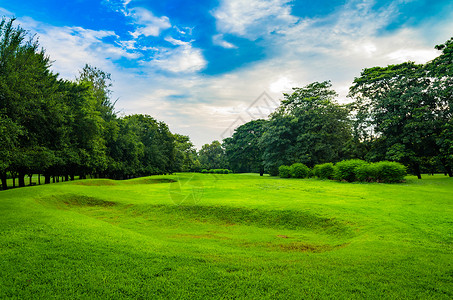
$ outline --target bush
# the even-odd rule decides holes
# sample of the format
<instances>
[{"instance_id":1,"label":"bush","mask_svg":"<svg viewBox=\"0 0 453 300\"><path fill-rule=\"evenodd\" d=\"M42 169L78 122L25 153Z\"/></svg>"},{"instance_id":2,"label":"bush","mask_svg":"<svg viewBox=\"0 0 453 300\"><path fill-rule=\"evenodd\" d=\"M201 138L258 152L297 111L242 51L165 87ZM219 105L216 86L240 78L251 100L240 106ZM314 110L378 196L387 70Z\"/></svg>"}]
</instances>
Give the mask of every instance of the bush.
<instances>
[{"instance_id":1,"label":"bush","mask_svg":"<svg viewBox=\"0 0 453 300\"><path fill-rule=\"evenodd\" d=\"M360 166L366 165L368 163L364 161L357 159L354 159L350 160L344 160L340 162L339 162L335 165L334 178L340 181L344 180L350 182L356 181L357 180L356 175L356 169Z\"/></svg>"},{"instance_id":2,"label":"bush","mask_svg":"<svg viewBox=\"0 0 453 300\"><path fill-rule=\"evenodd\" d=\"M407 174L407 170L405 166L399 163L395 162L386 161L382 161L375 164L377 181L381 182L388 183L402 182Z\"/></svg>"},{"instance_id":3,"label":"bush","mask_svg":"<svg viewBox=\"0 0 453 300\"><path fill-rule=\"evenodd\" d=\"M334 171L334 167L333 163L325 163L323 164L315 165L315 167L313 169L313 174L319 178L320 179L333 179Z\"/></svg>"},{"instance_id":4,"label":"bush","mask_svg":"<svg viewBox=\"0 0 453 300\"><path fill-rule=\"evenodd\" d=\"M290 168L291 172L291 176L295 178L306 178L310 176L310 169L305 165L301 163L294 163Z\"/></svg>"},{"instance_id":5,"label":"bush","mask_svg":"<svg viewBox=\"0 0 453 300\"><path fill-rule=\"evenodd\" d=\"M359 181L364 182L373 182L377 181L377 171L376 164L374 163L366 163L368 164L359 165L355 170L356 179Z\"/></svg>"},{"instance_id":6,"label":"bush","mask_svg":"<svg viewBox=\"0 0 453 300\"><path fill-rule=\"evenodd\" d=\"M231 171L227 169L223 169L223 174L229 174L230 172Z\"/></svg>"},{"instance_id":7,"label":"bush","mask_svg":"<svg viewBox=\"0 0 453 300\"><path fill-rule=\"evenodd\" d=\"M202 168L201 173L208 173L208 170L207 169L203 169Z\"/></svg>"},{"instance_id":8,"label":"bush","mask_svg":"<svg viewBox=\"0 0 453 300\"><path fill-rule=\"evenodd\" d=\"M291 167L289 166L284 165L280 166L278 170L279 170L279 176L282 178L290 178L291 176Z\"/></svg>"}]
</instances>

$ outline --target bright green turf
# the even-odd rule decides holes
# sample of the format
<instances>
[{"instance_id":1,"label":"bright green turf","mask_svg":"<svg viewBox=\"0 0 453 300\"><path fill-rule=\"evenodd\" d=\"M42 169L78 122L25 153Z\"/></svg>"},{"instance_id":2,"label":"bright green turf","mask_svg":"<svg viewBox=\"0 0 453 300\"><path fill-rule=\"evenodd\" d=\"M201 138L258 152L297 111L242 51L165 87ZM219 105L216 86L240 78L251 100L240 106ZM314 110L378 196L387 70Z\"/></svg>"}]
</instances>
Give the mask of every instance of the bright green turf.
<instances>
[{"instance_id":1,"label":"bright green turf","mask_svg":"<svg viewBox=\"0 0 453 300\"><path fill-rule=\"evenodd\" d=\"M312 298L351 299L452 299L453 292L453 179L438 175L420 180L410 177L405 184L353 184L328 181L289 179L243 175L178 174L170 176L158 176L128 181L88 180L22 188L0 192L0 298L86 298L90 299L151 298L176 298L199 299L213 298L292 299Z\"/></svg>"}]
</instances>

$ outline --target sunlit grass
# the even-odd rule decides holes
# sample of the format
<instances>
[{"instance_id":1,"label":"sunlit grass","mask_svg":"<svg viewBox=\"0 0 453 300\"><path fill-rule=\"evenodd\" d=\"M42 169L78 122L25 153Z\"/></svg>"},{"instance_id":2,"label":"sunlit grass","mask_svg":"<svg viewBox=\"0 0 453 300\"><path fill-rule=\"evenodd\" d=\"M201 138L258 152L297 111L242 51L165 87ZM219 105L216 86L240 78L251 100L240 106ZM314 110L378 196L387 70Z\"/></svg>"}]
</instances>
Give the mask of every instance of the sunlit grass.
<instances>
[{"instance_id":1,"label":"sunlit grass","mask_svg":"<svg viewBox=\"0 0 453 300\"><path fill-rule=\"evenodd\" d=\"M22 188L0 192L0 298L184 298L193 299L216 298L290 299L313 298L425 298L450 299L453 295L453 179L442 176L425 176L422 181L409 176L404 184L355 184L309 179L282 179L252 174L224 175L196 174L177 174L122 181L96 179Z\"/></svg>"}]
</instances>

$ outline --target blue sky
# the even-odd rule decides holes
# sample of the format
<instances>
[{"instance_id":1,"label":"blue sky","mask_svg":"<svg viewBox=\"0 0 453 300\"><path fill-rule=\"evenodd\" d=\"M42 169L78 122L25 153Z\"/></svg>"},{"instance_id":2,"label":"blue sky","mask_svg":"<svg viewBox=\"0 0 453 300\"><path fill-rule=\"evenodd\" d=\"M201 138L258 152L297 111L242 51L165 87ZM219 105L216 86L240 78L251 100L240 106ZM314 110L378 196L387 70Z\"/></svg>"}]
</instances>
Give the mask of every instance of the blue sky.
<instances>
[{"instance_id":1,"label":"blue sky","mask_svg":"<svg viewBox=\"0 0 453 300\"><path fill-rule=\"evenodd\" d=\"M453 36L453 2L449 0L319 0L315 1L297 0L201 0L197 1L171 0L76 0L72 1L50 0L24 0L20 1L0 0L0 14L9 17L15 16L22 27L37 35L41 44L54 61L52 69L64 78L73 79L86 62L112 74L114 97L118 98L117 107L121 114L144 113L166 122L173 132L189 135L197 147L227 137L236 126L255 118L263 117L276 106L283 93L315 81L331 80L341 102L347 102L347 88L363 68L399 63L409 60L424 64L438 55L433 46L442 43Z\"/></svg>"}]
</instances>

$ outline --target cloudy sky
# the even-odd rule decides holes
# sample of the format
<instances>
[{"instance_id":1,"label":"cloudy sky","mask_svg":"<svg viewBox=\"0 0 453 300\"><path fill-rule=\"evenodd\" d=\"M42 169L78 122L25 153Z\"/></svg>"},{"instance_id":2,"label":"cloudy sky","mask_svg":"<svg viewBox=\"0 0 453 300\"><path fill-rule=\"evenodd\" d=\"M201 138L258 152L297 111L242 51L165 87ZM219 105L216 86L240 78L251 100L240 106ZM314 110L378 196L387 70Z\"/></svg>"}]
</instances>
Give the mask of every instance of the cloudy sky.
<instances>
[{"instance_id":1,"label":"cloudy sky","mask_svg":"<svg viewBox=\"0 0 453 300\"><path fill-rule=\"evenodd\" d=\"M53 70L63 78L74 79L86 62L112 74L114 98L118 98L116 108L122 115L137 113L148 114L168 124L172 132L188 135L197 147L229 136L234 127L255 118L264 117L276 106L283 93L315 81L331 80L341 102L346 102L347 89L363 68L399 63L410 60L421 63L431 60L439 54L433 47L453 37L453 0L205 0L24 0L18 1L0 0L0 14L9 17L16 17L19 24L36 36L53 61Z\"/></svg>"}]
</instances>

